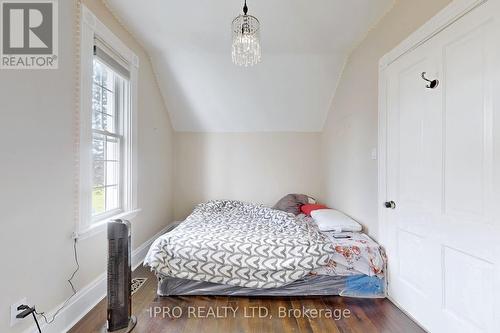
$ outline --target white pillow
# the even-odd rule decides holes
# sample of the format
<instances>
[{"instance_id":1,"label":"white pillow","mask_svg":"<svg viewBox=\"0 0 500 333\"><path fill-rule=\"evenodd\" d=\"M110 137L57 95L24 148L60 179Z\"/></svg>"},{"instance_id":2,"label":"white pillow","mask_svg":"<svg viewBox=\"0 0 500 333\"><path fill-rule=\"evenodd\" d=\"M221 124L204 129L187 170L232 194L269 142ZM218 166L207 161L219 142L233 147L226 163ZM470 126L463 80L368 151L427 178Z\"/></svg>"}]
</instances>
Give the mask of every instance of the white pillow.
<instances>
[{"instance_id":1,"label":"white pillow","mask_svg":"<svg viewBox=\"0 0 500 333\"><path fill-rule=\"evenodd\" d=\"M357 222L348 216L339 211L332 209L319 209L311 212L311 215L321 231L348 232L358 232L362 230L362 226Z\"/></svg>"}]
</instances>

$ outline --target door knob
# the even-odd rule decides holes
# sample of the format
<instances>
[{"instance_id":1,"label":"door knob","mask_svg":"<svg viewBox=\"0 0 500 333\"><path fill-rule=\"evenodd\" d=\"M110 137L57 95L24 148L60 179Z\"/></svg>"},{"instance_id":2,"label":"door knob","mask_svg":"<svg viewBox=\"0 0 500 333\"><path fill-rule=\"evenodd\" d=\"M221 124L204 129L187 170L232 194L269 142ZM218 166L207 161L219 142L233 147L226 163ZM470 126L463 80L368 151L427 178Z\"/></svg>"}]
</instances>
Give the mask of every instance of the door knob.
<instances>
[{"instance_id":1,"label":"door knob","mask_svg":"<svg viewBox=\"0 0 500 333\"><path fill-rule=\"evenodd\" d=\"M389 202L385 202L385 204L384 204L386 208L391 209L395 209L396 207L396 203L393 201L387 201Z\"/></svg>"}]
</instances>

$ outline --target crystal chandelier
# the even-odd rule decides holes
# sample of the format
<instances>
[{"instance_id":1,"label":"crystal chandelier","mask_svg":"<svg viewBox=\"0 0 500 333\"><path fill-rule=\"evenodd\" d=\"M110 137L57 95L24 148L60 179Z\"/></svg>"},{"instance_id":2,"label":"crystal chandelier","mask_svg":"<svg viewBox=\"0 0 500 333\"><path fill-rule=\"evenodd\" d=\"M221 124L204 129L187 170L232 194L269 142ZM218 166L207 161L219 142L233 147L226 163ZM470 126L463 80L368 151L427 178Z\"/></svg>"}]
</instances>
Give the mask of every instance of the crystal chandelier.
<instances>
[{"instance_id":1,"label":"crystal chandelier","mask_svg":"<svg viewBox=\"0 0 500 333\"><path fill-rule=\"evenodd\" d=\"M248 9L246 0L243 9L243 14L236 17L232 22L232 60L234 64L241 66L253 66L261 61L261 52L259 36L260 28L260 23L257 18L251 15L247 15Z\"/></svg>"}]
</instances>

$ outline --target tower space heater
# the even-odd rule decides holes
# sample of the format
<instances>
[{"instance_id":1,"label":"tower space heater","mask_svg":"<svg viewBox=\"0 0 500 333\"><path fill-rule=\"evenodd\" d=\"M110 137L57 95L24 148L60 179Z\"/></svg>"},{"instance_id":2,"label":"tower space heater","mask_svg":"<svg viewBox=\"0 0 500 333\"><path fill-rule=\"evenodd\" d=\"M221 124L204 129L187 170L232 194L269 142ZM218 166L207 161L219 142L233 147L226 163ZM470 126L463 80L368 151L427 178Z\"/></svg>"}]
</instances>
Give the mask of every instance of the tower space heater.
<instances>
[{"instance_id":1,"label":"tower space heater","mask_svg":"<svg viewBox=\"0 0 500 333\"><path fill-rule=\"evenodd\" d=\"M125 220L113 220L107 223L108 247L107 286L107 323L102 332L118 332L122 333L131 332L137 323L136 317L131 315L131 249L131 239L130 222Z\"/></svg>"}]
</instances>

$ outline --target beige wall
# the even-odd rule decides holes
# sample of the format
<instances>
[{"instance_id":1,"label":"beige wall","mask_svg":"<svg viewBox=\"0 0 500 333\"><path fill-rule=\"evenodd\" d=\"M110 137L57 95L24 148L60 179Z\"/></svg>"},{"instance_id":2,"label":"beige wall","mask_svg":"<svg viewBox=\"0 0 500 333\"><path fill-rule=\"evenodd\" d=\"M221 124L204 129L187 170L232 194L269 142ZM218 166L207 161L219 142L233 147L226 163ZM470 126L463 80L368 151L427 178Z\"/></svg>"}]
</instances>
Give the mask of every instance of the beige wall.
<instances>
[{"instance_id":1,"label":"beige wall","mask_svg":"<svg viewBox=\"0 0 500 333\"><path fill-rule=\"evenodd\" d=\"M175 148L176 161L175 182L175 219L182 219L190 213L195 204L214 199L235 199L272 205L287 193L302 193L317 196L320 190L320 133L294 133L285 132L281 133L176 133Z\"/></svg>"},{"instance_id":2,"label":"beige wall","mask_svg":"<svg viewBox=\"0 0 500 333\"><path fill-rule=\"evenodd\" d=\"M335 95L322 135L323 181L322 197L328 205L340 209L364 224L370 234L377 237L377 161L371 159L371 150L377 146L378 82L378 62L380 58L422 25L450 2L450 0L399 0L394 7L368 35L365 39L352 53L346 65Z\"/></svg>"},{"instance_id":3,"label":"beige wall","mask_svg":"<svg viewBox=\"0 0 500 333\"><path fill-rule=\"evenodd\" d=\"M0 286L0 332L20 332L33 322L29 318L14 328L10 328L9 306L26 296L30 304L36 304L38 311L51 311L71 294L66 280L74 268L71 233L75 230L74 220L74 163L73 142L76 134L74 130L75 98L75 69L76 59L74 41L76 1L59 1L59 26L60 64L58 70L0 70L0 79L0 209L3 213L1 225L0 242L1 281ZM133 248L137 247L164 227L173 217L172 201L173 133L148 57L130 35L122 29L98 0L87 0L86 5L140 57L139 82L139 153L138 168L139 176L138 201L142 212L132 221ZM96 236L80 241L78 246L81 268L76 281L77 288L82 288L106 270L106 249L105 232Z\"/></svg>"}]
</instances>

